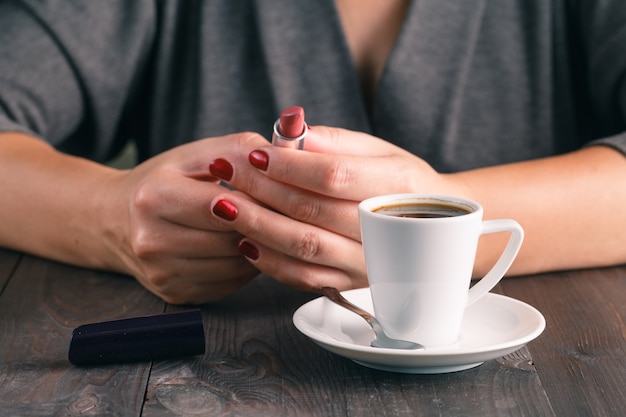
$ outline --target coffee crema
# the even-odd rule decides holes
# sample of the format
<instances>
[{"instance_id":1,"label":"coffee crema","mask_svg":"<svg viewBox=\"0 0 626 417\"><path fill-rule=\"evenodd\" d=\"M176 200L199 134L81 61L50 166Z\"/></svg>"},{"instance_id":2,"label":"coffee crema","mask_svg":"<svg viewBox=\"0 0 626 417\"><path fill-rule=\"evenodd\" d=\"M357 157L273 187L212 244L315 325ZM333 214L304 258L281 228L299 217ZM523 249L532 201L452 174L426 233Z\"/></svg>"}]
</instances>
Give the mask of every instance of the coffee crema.
<instances>
[{"instance_id":1,"label":"coffee crema","mask_svg":"<svg viewBox=\"0 0 626 417\"><path fill-rule=\"evenodd\" d=\"M396 204L378 207L370 211L376 213L395 217L416 218L438 218L453 217L470 214L471 210L455 206L443 204L429 203L408 203L404 204Z\"/></svg>"}]
</instances>

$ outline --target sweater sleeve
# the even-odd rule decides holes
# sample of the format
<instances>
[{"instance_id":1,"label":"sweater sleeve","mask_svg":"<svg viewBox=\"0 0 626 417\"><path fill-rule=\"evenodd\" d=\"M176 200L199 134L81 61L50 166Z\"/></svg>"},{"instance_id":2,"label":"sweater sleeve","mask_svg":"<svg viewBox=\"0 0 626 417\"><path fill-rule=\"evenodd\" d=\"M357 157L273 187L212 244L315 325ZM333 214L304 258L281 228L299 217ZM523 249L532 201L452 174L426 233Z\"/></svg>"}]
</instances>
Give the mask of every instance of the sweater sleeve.
<instances>
[{"instance_id":1,"label":"sweater sleeve","mask_svg":"<svg viewBox=\"0 0 626 417\"><path fill-rule=\"evenodd\" d=\"M91 2L64 0L0 1L0 131L14 131L28 133L42 138L61 150L99 160L107 160L122 144L129 132L124 131L126 112L140 90L141 74L149 56L150 46L154 31L154 6L150 1L132 2L124 1Z\"/></svg>"},{"instance_id":2,"label":"sweater sleeve","mask_svg":"<svg viewBox=\"0 0 626 417\"><path fill-rule=\"evenodd\" d=\"M577 6L576 12L577 24L580 28L580 39L584 53L586 57L587 66L584 70L586 74L586 82L593 111L592 117L597 120L598 130L596 139L588 144L593 145L603 144L614 148L626 154L626 8L621 0L599 0L590 2L574 2Z\"/></svg>"}]
</instances>

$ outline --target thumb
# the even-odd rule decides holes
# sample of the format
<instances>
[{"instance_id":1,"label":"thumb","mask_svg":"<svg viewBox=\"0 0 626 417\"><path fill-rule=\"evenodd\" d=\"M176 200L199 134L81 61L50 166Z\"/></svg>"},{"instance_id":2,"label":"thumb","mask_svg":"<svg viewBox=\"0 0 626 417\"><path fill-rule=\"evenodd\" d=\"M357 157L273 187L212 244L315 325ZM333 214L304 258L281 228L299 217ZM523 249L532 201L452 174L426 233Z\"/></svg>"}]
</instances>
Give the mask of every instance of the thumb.
<instances>
[{"instance_id":1,"label":"thumb","mask_svg":"<svg viewBox=\"0 0 626 417\"><path fill-rule=\"evenodd\" d=\"M309 128L305 142L304 149L311 152L360 156L367 156L388 155L394 153L395 146L383 140L363 132L354 131L341 128L318 125Z\"/></svg>"}]
</instances>

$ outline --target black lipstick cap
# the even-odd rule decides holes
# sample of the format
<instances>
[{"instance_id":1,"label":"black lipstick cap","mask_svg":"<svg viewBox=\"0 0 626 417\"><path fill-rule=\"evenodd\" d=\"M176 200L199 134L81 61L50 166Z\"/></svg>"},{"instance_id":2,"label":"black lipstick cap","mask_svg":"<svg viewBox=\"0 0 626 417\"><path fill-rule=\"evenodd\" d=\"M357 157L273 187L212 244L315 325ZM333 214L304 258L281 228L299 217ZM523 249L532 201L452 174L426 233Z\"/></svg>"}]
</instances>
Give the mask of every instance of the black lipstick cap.
<instances>
[{"instance_id":1,"label":"black lipstick cap","mask_svg":"<svg viewBox=\"0 0 626 417\"><path fill-rule=\"evenodd\" d=\"M189 311L134 318L105 322L82 325L74 329L70 344L68 357L70 362L75 365L95 365L134 362L142 362L205 354L205 339L202 315L200 310Z\"/></svg>"}]
</instances>

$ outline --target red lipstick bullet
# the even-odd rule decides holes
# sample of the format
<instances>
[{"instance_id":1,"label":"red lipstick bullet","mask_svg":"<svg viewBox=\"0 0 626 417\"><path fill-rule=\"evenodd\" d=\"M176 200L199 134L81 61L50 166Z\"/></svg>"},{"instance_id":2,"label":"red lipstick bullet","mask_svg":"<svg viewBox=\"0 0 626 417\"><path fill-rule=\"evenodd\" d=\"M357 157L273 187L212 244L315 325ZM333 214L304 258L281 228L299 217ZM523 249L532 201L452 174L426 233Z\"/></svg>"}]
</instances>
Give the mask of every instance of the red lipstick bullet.
<instances>
[{"instance_id":1,"label":"red lipstick bullet","mask_svg":"<svg viewBox=\"0 0 626 417\"><path fill-rule=\"evenodd\" d=\"M305 120L303 107L298 106L293 106L283 110L279 118L274 124L272 140L272 144L276 146L285 147L302 150L304 145L304 141L308 129Z\"/></svg>"}]
</instances>

